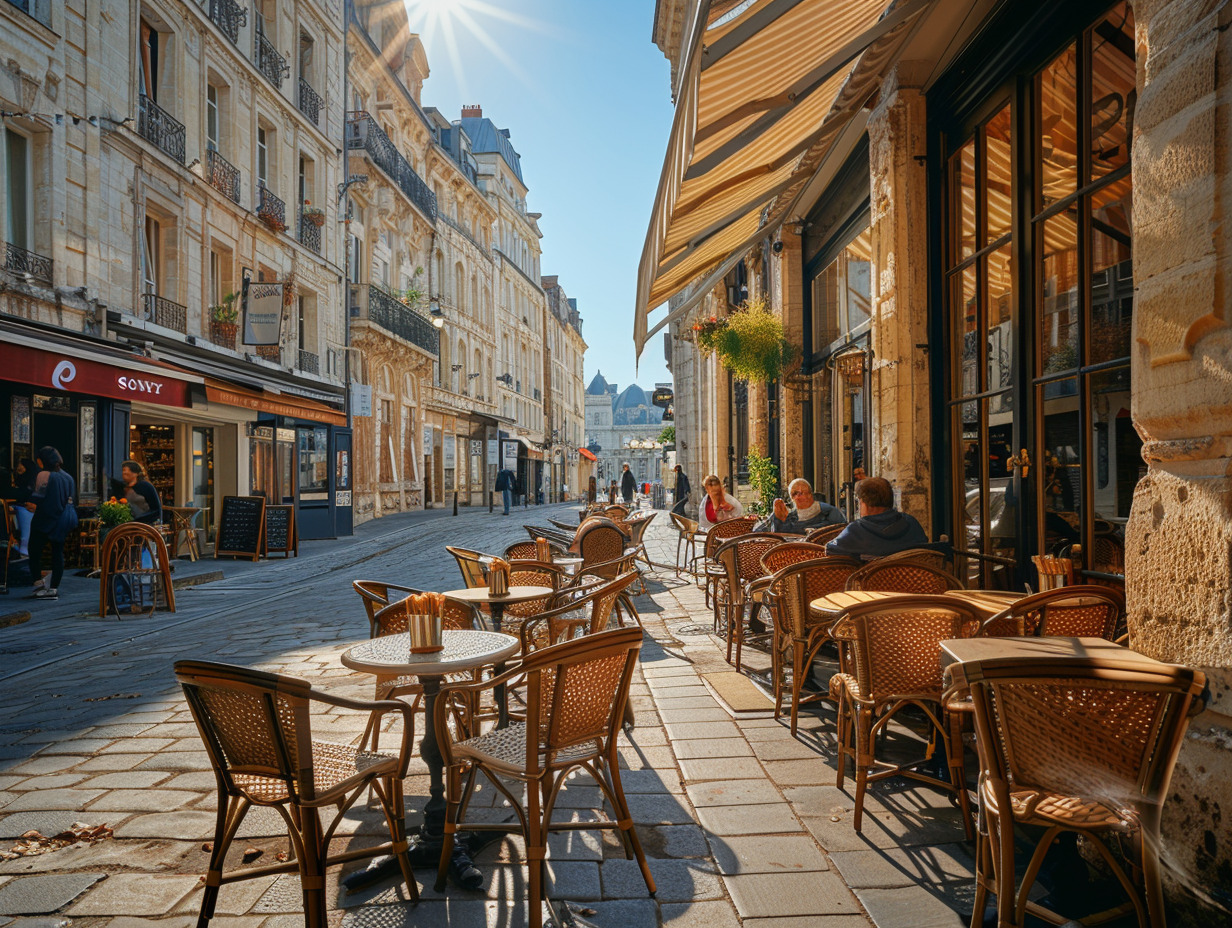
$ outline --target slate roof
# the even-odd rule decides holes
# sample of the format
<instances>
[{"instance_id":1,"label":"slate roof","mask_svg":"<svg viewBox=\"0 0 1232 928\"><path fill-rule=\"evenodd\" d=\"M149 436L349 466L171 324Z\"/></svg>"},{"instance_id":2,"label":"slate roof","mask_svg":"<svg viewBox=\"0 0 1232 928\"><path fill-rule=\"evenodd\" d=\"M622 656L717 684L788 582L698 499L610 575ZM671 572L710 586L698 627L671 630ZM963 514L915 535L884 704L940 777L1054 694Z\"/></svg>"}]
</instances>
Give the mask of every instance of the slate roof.
<instances>
[{"instance_id":1,"label":"slate roof","mask_svg":"<svg viewBox=\"0 0 1232 928\"><path fill-rule=\"evenodd\" d=\"M501 131L488 117L465 117L460 120L460 124L471 140L473 153L499 153L519 180L525 183L522 176L519 155L513 147L507 129Z\"/></svg>"}]
</instances>

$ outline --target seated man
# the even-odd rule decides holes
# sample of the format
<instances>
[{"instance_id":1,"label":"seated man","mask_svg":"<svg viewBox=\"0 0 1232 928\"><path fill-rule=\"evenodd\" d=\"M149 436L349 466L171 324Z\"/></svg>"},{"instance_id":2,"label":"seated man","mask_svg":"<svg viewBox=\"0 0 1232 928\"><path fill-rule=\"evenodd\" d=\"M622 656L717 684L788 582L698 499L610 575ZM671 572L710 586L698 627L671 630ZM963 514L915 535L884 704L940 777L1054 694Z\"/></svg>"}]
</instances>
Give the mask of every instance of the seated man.
<instances>
[{"instance_id":1,"label":"seated man","mask_svg":"<svg viewBox=\"0 0 1232 928\"><path fill-rule=\"evenodd\" d=\"M871 477L860 481L854 489L859 506L859 518L847 525L843 532L826 546L828 555L861 558L875 558L927 544L928 538L922 527L914 517L894 509L893 489L885 478Z\"/></svg>"},{"instance_id":2,"label":"seated man","mask_svg":"<svg viewBox=\"0 0 1232 928\"><path fill-rule=\"evenodd\" d=\"M793 506L790 510L782 499L775 499L772 514L754 527L754 531L762 531L803 535L823 526L841 524L847 520L840 510L814 497L810 483L803 478L798 478L789 483L788 490Z\"/></svg>"}]
</instances>

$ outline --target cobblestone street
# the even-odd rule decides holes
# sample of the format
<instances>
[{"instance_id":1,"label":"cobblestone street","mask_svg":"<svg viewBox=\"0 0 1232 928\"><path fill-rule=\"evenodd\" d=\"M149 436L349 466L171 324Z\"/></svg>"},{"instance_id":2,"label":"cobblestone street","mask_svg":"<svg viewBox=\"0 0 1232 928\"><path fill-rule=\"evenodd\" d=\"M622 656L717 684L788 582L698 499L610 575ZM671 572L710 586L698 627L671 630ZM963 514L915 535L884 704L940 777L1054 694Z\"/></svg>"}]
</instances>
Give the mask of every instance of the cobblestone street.
<instances>
[{"instance_id":1,"label":"cobblestone street","mask_svg":"<svg viewBox=\"0 0 1232 928\"><path fill-rule=\"evenodd\" d=\"M115 838L0 863L0 925L186 926L195 924L215 818L214 775L170 668L180 658L216 659L297 675L339 694L371 699L372 679L342 667L338 655L368 632L351 579L382 579L436 590L459 586L458 569L443 547L447 542L494 552L526 536L521 523L570 517L571 507L543 507L510 515L465 511L457 519L439 511L366 523L350 540L306 543L298 559L250 564L206 561L176 565L179 578L221 569L226 577L177 592L178 613L120 622L92 617L95 581L71 579L60 603L0 602L7 609L31 608L31 621L0 630L0 850L31 829L51 836L76 822L113 827ZM700 591L666 569L647 576L648 594L635 598L648 632L632 697L638 724L622 747L625 789L658 885L657 899L648 899L638 871L612 833L574 832L549 841L550 896L581 926L733 926L854 928L862 925L961 926L970 918L971 858L957 811L940 792L885 783L868 794L863 837L852 830L850 793L834 788L833 713L802 713L799 740L771 716L768 698L735 712L720 696L734 683ZM330 870L330 924L351 927L524 925L525 868L519 840L497 843L480 855L484 890L433 892L431 870L418 870L422 901L412 908L392 881L346 896L338 879L358 865ZM216 928L279 928L303 924L297 877L282 875L221 888ZM241 830L229 866L251 847L267 862L287 846L282 819L268 810L253 809ZM335 846L380 842L385 826L377 808L350 810ZM557 816L594 817L600 793L582 777L563 791ZM366 720L356 712L325 715L317 736L355 743ZM656 563L673 562L677 535L661 512L646 536ZM408 810L418 810L427 794L427 771L417 759L407 782ZM769 664L765 653L745 649L755 671Z\"/></svg>"}]
</instances>

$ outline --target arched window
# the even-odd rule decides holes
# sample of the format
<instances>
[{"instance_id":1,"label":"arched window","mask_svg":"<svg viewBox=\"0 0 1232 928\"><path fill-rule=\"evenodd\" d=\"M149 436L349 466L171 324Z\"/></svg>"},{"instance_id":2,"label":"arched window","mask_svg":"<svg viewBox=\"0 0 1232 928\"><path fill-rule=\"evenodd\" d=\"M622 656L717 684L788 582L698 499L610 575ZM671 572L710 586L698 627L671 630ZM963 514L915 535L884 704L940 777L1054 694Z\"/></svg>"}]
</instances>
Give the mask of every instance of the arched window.
<instances>
[{"instance_id":1,"label":"arched window","mask_svg":"<svg viewBox=\"0 0 1232 928\"><path fill-rule=\"evenodd\" d=\"M459 261L455 266L454 281L454 291L453 295L454 305L461 311L464 307L465 294L464 285L464 267Z\"/></svg>"},{"instance_id":2,"label":"arched window","mask_svg":"<svg viewBox=\"0 0 1232 928\"><path fill-rule=\"evenodd\" d=\"M467 358L465 342L460 339L457 343L456 359L451 366L450 374L451 372L450 382L452 392L456 393L460 392L460 386L466 384L466 360Z\"/></svg>"}]
</instances>

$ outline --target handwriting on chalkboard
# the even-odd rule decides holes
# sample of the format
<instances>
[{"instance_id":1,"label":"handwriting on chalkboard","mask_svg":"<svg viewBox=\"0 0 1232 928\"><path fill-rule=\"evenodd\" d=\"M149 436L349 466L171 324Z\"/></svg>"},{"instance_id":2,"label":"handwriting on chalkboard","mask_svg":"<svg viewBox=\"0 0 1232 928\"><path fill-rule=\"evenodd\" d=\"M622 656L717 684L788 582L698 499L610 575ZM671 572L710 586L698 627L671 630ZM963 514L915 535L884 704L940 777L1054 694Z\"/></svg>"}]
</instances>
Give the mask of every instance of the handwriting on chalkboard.
<instances>
[{"instance_id":1,"label":"handwriting on chalkboard","mask_svg":"<svg viewBox=\"0 0 1232 928\"><path fill-rule=\"evenodd\" d=\"M215 556L247 557L255 561L260 557L263 549L265 522L265 498L260 496L224 496L216 544Z\"/></svg>"},{"instance_id":2,"label":"handwriting on chalkboard","mask_svg":"<svg viewBox=\"0 0 1232 928\"><path fill-rule=\"evenodd\" d=\"M265 530L264 553L267 557L273 553L280 553L285 557L298 556L298 542L293 505L271 505L265 507Z\"/></svg>"}]
</instances>

